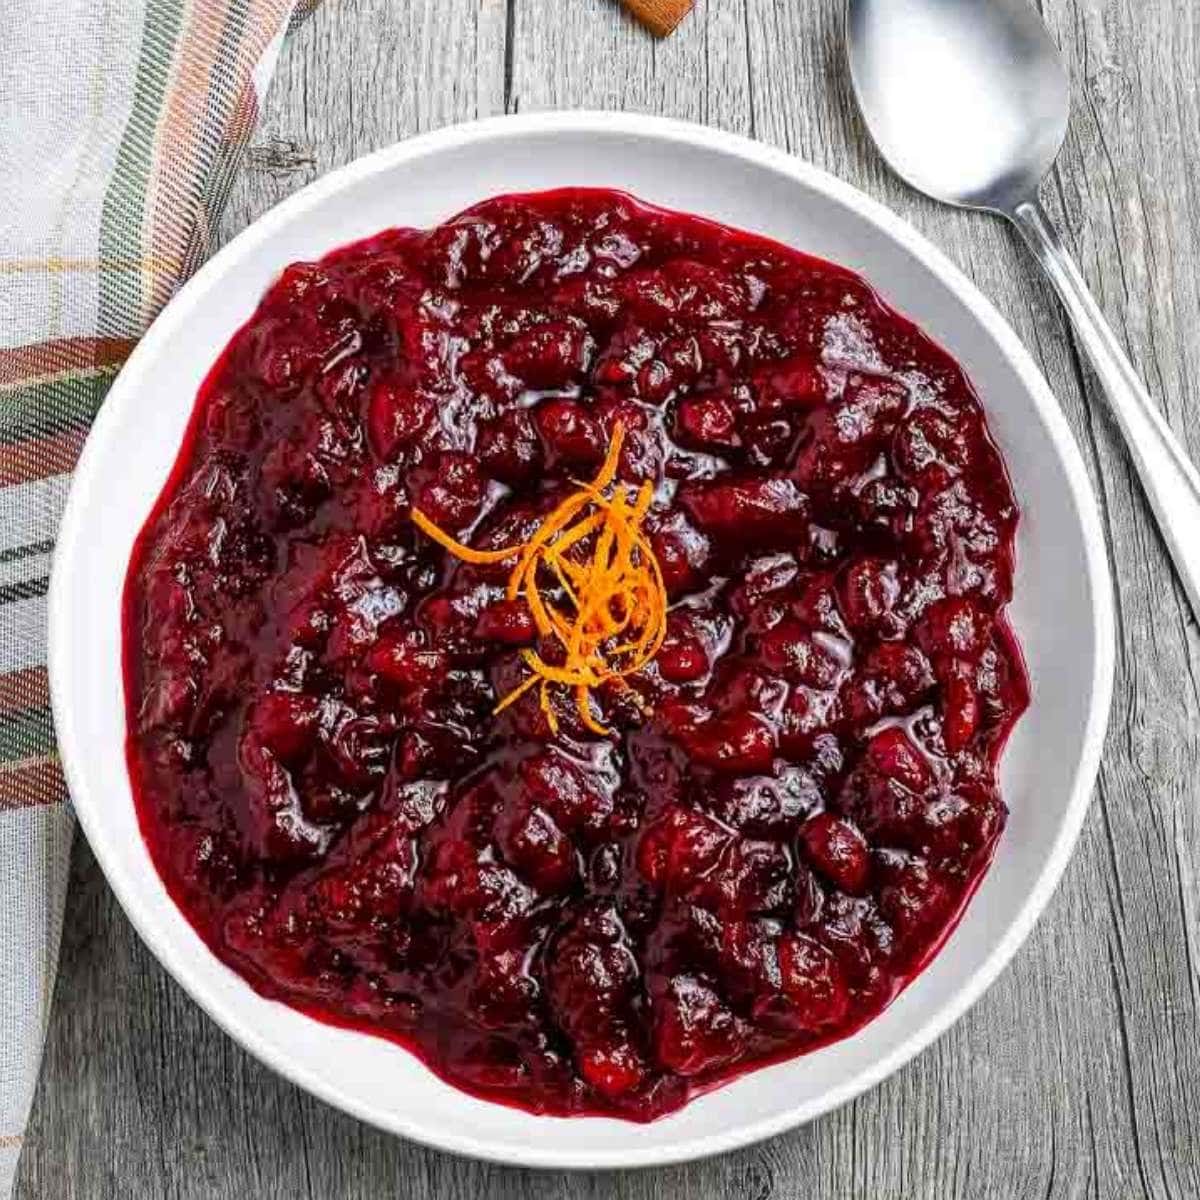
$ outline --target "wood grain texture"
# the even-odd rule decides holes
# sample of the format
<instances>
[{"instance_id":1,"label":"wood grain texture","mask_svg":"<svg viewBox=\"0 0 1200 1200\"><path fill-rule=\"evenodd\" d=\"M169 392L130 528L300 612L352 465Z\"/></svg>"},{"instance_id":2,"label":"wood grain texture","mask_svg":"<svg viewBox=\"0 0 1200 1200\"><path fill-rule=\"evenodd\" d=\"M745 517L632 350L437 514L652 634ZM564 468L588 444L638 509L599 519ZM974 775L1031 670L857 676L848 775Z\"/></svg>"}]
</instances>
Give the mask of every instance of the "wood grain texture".
<instances>
[{"instance_id":1,"label":"wood grain texture","mask_svg":"<svg viewBox=\"0 0 1200 1200\"><path fill-rule=\"evenodd\" d=\"M1066 879L1028 944L985 998L945 1037L880 1088L807 1128L718 1160L663 1171L591 1176L525 1172L459 1161L375 1133L282 1082L239 1050L169 980L129 929L84 845L77 846L58 989L46 1060L17 1191L22 1200L279 1197L546 1200L783 1200L1144 1197L1196 1200L1200 1185L1200 641L1119 441L1053 299L999 222L932 206L888 176L864 139L840 73L840 0L702 0L669 42L654 42L609 0L328 0L288 44L260 132L224 219L225 238L321 172L400 137L462 118L559 106L636 109L703 121L785 147L878 196L940 244L998 305L1039 360L1068 414L1097 487L1115 566L1121 644L1113 721L1096 801ZM1070 138L1046 195L1091 284L1176 429L1199 458L1200 300L1200 6L1178 0L1040 0L1044 15L1070 64L1077 97Z\"/></svg>"}]
</instances>

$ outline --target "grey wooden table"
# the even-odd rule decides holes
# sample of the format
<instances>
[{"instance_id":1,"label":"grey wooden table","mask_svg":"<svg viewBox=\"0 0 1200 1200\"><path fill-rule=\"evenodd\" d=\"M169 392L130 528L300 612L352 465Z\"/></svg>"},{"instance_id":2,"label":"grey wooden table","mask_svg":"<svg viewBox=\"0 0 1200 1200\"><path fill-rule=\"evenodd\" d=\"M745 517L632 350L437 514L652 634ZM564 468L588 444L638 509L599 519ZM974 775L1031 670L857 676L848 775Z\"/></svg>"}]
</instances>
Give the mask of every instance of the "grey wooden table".
<instances>
[{"instance_id":1,"label":"grey wooden table","mask_svg":"<svg viewBox=\"0 0 1200 1200\"><path fill-rule=\"evenodd\" d=\"M415 132L478 116L553 107L623 108L662 113L725 127L785 147L883 199L939 243L992 297L1042 364L1076 432L1097 489L1115 564L1120 646L1115 711L1098 791L1078 852L1046 916L1008 971L964 1021L883 1086L809 1127L718 1160L662 1171L590 1176L525 1172L455 1160L364 1128L272 1075L227 1039L159 968L121 915L83 841L77 846L53 1023L17 1193L23 1200L247 1197L332 1198L716 1198L1200 1197L1200 640L1113 428L1052 298L998 222L935 208L887 176L856 123L839 65L841 0L699 0L695 13L669 43L654 44L607 0L328 0L287 45L264 120L219 232L226 239L285 196L334 166ZM1037 0L1072 69L1077 101L1069 141L1046 196L1108 314L1177 429L1200 459L1200 275L1200 6L1193 0Z\"/></svg>"}]
</instances>

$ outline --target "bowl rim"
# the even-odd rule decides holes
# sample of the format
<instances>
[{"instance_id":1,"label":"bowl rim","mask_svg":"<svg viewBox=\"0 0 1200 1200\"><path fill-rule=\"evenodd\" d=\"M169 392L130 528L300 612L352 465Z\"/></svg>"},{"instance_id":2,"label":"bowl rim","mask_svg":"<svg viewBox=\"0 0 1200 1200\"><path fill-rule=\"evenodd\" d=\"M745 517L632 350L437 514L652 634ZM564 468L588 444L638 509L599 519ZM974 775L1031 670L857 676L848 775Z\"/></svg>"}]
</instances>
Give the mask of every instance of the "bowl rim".
<instances>
[{"instance_id":1,"label":"bowl rim","mask_svg":"<svg viewBox=\"0 0 1200 1200\"><path fill-rule=\"evenodd\" d=\"M562 1170L608 1169L659 1166L700 1159L737 1149L796 1127L837 1108L877 1085L936 1040L974 1005L1021 947L1048 903L1072 855L1091 801L1111 708L1115 662L1115 629L1111 578L1096 498L1079 450L1061 408L1036 362L995 307L948 257L901 217L853 186L788 153L741 136L684 121L642 114L581 110L493 117L451 126L403 140L359 158L315 180L254 221L207 262L165 307L127 360L98 415L79 458L61 522L48 591L48 667L53 715L65 775L78 819L109 884L133 926L168 972L226 1033L269 1068L333 1106L377 1128L456 1155L506 1164ZM237 260L330 196L376 174L426 156L483 142L542 134L589 133L647 138L720 153L778 172L854 212L924 264L976 320L1027 389L1062 465L1081 527L1097 650L1079 764L1056 838L1035 883L1008 928L983 963L940 1009L883 1057L818 1098L710 1137L691 1137L664 1147L640 1148L633 1125L627 1150L557 1150L551 1136L514 1155L511 1143L490 1141L462 1129L431 1128L397 1110L381 1111L286 1058L240 1018L223 1010L185 963L161 946L139 909L138 886L105 840L101 801L89 787L86 750L76 734L65 637L55 634L68 623L74 577L70 560L89 520L82 497L118 402L139 388L144 372L185 323L190 310Z\"/></svg>"}]
</instances>

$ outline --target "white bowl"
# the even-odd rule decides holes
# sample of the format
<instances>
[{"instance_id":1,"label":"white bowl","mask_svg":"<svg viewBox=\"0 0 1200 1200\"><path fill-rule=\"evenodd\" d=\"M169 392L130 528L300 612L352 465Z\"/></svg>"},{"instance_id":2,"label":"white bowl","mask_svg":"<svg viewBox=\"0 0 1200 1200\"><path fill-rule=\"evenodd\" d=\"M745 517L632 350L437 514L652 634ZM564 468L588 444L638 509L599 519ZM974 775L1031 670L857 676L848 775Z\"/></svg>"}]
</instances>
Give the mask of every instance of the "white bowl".
<instances>
[{"instance_id":1,"label":"white bowl","mask_svg":"<svg viewBox=\"0 0 1200 1200\"><path fill-rule=\"evenodd\" d=\"M451 1151L508 1163L555 1167L629 1167L685 1160L737 1147L812 1119L878 1083L937 1037L979 997L1020 946L1052 893L1075 844L1097 771L1111 695L1114 635L1107 562L1093 495L1069 429L1042 376L1009 327L963 275L906 224L854 189L778 151L708 129L640 116L580 113L498 119L441 131L381 151L327 176L277 207L220 252L173 300L132 355L105 402L80 460L60 533L50 595L50 670L57 732L77 814L110 884L140 934L175 978L242 1045L282 1074L329 1102L379 1127ZM960 360L982 398L1023 508L1013 616L1033 682L1033 701L1003 759L1002 784L1012 815L992 868L956 931L931 965L882 1016L852 1037L806 1057L751 1073L647 1127L611 1120L538 1117L469 1097L440 1081L407 1052L383 1040L325 1025L260 996L209 952L167 895L140 835L125 766L120 597L131 546L167 477L203 375L282 267L393 225L431 225L489 195L569 185L617 186L659 205L700 213L854 268Z\"/></svg>"}]
</instances>

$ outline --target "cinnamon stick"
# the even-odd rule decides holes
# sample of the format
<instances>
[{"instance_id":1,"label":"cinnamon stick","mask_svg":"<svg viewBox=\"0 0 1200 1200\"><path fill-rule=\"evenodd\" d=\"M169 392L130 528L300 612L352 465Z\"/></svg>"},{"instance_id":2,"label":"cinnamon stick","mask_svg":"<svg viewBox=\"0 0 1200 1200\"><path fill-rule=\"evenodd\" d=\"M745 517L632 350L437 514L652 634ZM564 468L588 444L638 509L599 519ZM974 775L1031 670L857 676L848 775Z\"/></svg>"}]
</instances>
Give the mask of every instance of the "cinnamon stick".
<instances>
[{"instance_id":1,"label":"cinnamon stick","mask_svg":"<svg viewBox=\"0 0 1200 1200\"><path fill-rule=\"evenodd\" d=\"M673 31L693 7L695 0L623 0L624 7L654 34L660 37L665 37Z\"/></svg>"}]
</instances>

